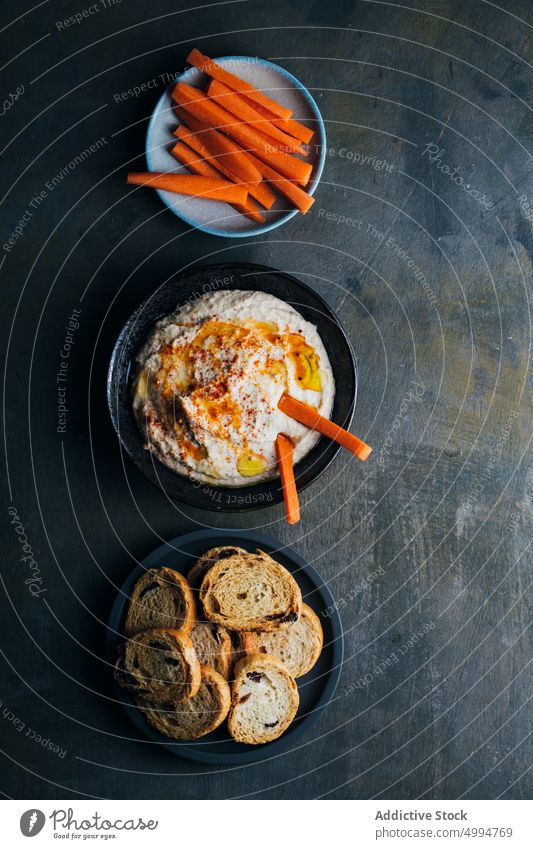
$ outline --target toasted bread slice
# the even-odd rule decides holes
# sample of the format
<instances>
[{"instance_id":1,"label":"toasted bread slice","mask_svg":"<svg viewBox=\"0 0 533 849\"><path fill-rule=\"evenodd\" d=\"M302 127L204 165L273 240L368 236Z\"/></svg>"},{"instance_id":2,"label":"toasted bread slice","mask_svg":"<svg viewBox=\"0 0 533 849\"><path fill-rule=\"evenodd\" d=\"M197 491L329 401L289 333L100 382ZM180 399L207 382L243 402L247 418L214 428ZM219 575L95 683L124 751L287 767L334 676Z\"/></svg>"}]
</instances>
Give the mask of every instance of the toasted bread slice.
<instances>
[{"instance_id":1,"label":"toasted bread slice","mask_svg":"<svg viewBox=\"0 0 533 849\"><path fill-rule=\"evenodd\" d=\"M226 679L228 680L232 664L232 644L229 632L224 627L213 622L196 622L190 636L200 663L213 668Z\"/></svg>"},{"instance_id":2,"label":"toasted bread slice","mask_svg":"<svg viewBox=\"0 0 533 849\"><path fill-rule=\"evenodd\" d=\"M301 677L311 669L319 658L323 644L323 630L319 619L315 612L307 605L303 603L299 619L285 628L267 632L246 632L241 635L242 644L246 654L259 653L273 655L282 661L291 675L295 678Z\"/></svg>"},{"instance_id":3,"label":"toasted bread slice","mask_svg":"<svg viewBox=\"0 0 533 849\"><path fill-rule=\"evenodd\" d=\"M159 732L168 737L180 740L196 739L209 733L218 727L227 716L231 702L230 688L226 680L212 668L201 664L201 681L197 694L183 702L165 701L159 704L142 699L138 700L138 706L150 724Z\"/></svg>"},{"instance_id":4,"label":"toasted bread slice","mask_svg":"<svg viewBox=\"0 0 533 849\"><path fill-rule=\"evenodd\" d=\"M234 673L235 679L232 688L232 701L228 721L229 732L236 741L251 744L257 744L269 742L281 736L293 720L299 705L299 696L296 682L279 659L273 656L257 653L244 658L236 664Z\"/></svg>"},{"instance_id":5,"label":"toasted bread slice","mask_svg":"<svg viewBox=\"0 0 533 849\"><path fill-rule=\"evenodd\" d=\"M135 584L131 594L124 629L124 636L130 637L137 633L154 628L165 628L180 631L189 635L195 620L196 613L194 595L186 579L178 572L167 567L150 568Z\"/></svg>"},{"instance_id":6,"label":"toasted bread slice","mask_svg":"<svg viewBox=\"0 0 533 849\"><path fill-rule=\"evenodd\" d=\"M199 589L203 579L211 567L220 560L241 554L246 555L246 550L237 546L221 546L212 548L207 551L200 557L189 571L187 575L187 579L192 587Z\"/></svg>"},{"instance_id":7,"label":"toasted bread slice","mask_svg":"<svg viewBox=\"0 0 533 849\"><path fill-rule=\"evenodd\" d=\"M190 638L178 631L163 629L151 629L137 634L125 641L115 667L115 678L118 684L141 698L147 698L154 702L169 701L181 702L194 696L198 691L200 684L200 666Z\"/></svg>"},{"instance_id":8,"label":"toasted bread slice","mask_svg":"<svg viewBox=\"0 0 533 849\"><path fill-rule=\"evenodd\" d=\"M268 631L297 620L301 609L301 592L292 575L282 566L271 558L264 555L247 553L246 556L238 555L216 562L207 573L202 582L200 596L206 617L232 630L243 631Z\"/></svg>"}]
</instances>

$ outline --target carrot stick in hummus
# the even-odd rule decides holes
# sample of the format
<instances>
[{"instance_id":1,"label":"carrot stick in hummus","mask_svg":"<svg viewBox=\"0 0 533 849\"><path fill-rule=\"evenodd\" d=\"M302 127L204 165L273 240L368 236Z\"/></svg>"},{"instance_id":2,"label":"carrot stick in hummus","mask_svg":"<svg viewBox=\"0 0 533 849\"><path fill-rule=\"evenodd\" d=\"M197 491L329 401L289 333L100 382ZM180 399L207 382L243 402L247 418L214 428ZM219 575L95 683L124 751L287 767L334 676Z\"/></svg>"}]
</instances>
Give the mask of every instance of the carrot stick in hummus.
<instances>
[{"instance_id":1,"label":"carrot stick in hummus","mask_svg":"<svg viewBox=\"0 0 533 849\"><path fill-rule=\"evenodd\" d=\"M288 416L329 438L346 448L361 460L366 460L372 451L371 447L355 436L330 420L320 415L315 408L296 399L284 392L278 404L279 409Z\"/></svg>"},{"instance_id":2,"label":"carrot stick in hummus","mask_svg":"<svg viewBox=\"0 0 533 849\"><path fill-rule=\"evenodd\" d=\"M293 457L293 442L289 437L282 433L277 436L275 443L276 454L279 468L288 523L295 524L300 520L300 514L299 501L294 474Z\"/></svg>"}]
</instances>

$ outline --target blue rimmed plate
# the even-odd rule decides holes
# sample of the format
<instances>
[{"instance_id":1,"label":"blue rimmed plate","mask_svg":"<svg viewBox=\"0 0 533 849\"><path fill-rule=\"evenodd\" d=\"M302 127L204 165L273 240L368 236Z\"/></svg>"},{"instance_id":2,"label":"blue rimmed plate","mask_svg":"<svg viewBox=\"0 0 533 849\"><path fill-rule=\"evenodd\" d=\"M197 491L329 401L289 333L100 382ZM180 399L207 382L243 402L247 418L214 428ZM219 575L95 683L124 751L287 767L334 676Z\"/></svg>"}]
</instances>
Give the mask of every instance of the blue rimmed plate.
<instances>
[{"instance_id":1,"label":"blue rimmed plate","mask_svg":"<svg viewBox=\"0 0 533 849\"><path fill-rule=\"evenodd\" d=\"M325 127L316 103L310 93L293 75L271 62L253 57L229 56L214 60L222 67L253 84L257 88L263 90L284 106L292 110L294 118L315 131L306 160L313 166L312 176L306 189L311 195L316 191L323 169L326 151ZM281 196L270 210L264 212L265 224L258 225L236 211L228 204L179 195L169 192L156 190L168 208L189 225L213 235L237 238L260 235L280 226L299 212L293 208L288 208L289 202ZM172 107L171 92L174 86L174 81L161 97L150 119L146 139L146 154L148 170L158 172L190 173L170 154L170 149L177 141L173 134L179 121ZM208 76L192 66L175 80L204 89Z\"/></svg>"},{"instance_id":2,"label":"blue rimmed plate","mask_svg":"<svg viewBox=\"0 0 533 849\"><path fill-rule=\"evenodd\" d=\"M184 535L163 544L145 558L127 577L116 598L109 617L106 643L107 659L111 665L115 661L129 596L135 583L148 568L164 565L186 574L199 556L211 547L235 545L252 552L259 548L269 554L291 572L301 588L303 601L315 610L321 621L324 633L324 644L320 657L311 671L297 680L300 698L300 705L294 721L280 738L269 743L253 746L235 742L230 736L224 722L219 728L200 739L188 742L176 742L160 734L145 720L126 691L115 685L115 697L123 706L128 716L140 732L152 742L179 756L209 764L238 765L251 764L273 757L303 741L312 726L333 698L339 682L343 660L344 642L341 622L333 596L319 573L292 548L268 536L252 531L205 529Z\"/></svg>"}]
</instances>

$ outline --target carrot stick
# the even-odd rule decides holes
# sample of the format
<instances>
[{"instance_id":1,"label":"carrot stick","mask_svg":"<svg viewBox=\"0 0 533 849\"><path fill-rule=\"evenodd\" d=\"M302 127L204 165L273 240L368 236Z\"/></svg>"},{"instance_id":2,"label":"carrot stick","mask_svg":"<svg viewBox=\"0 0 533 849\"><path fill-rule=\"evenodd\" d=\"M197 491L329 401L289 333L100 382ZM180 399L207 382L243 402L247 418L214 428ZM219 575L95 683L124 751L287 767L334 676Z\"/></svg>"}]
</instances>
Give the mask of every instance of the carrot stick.
<instances>
[{"instance_id":1,"label":"carrot stick","mask_svg":"<svg viewBox=\"0 0 533 849\"><path fill-rule=\"evenodd\" d=\"M263 176L303 214L307 213L315 201L313 197L275 171L248 152L244 153L261 172ZM196 150L201 156L207 159L231 180L235 178L219 159L214 159L200 140L198 133L202 134L203 124L178 107L174 107L179 116L189 123L195 131L194 133L186 129L180 124L174 133ZM270 191L270 198L264 198L263 193L269 190L265 182L257 184L243 184L248 190L250 195L258 200L266 209L270 209L275 199L274 195Z\"/></svg>"},{"instance_id":2,"label":"carrot stick","mask_svg":"<svg viewBox=\"0 0 533 849\"><path fill-rule=\"evenodd\" d=\"M335 441L352 452L362 461L366 460L371 453L372 448L352 434L319 414L317 410L311 406L299 401L284 392L278 404L279 409L288 416Z\"/></svg>"},{"instance_id":3,"label":"carrot stick","mask_svg":"<svg viewBox=\"0 0 533 849\"><path fill-rule=\"evenodd\" d=\"M237 183L247 190L250 196L254 198L267 209L271 208L275 201L276 197L264 180L259 183L242 183L220 159L213 155L197 134L186 128L184 124L180 124L173 134L179 138L190 147L204 160L214 169L219 178L221 173L231 181Z\"/></svg>"},{"instance_id":4,"label":"carrot stick","mask_svg":"<svg viewBox=\"0 0 533 849\"><path fill-rule=\"evenodd\" d=\"M268 97L249 83L223 69L220 65L203 54L195 48L189 54L186 61L206 73L210 76L224 83L240 93L245 94L253 101L259 103L279 117L285 119L289 119L292 114L291 110L287 109Z\"/></svg>"},{"instance_id":5,"label":"carrot stick","mask_svg":"<svg viewBox=\"0 0 533 849\"><path fill-rule=\"evenodd\" d=\"M177 193L230 203L236 203L245 204L247 200L247 191L241 187L223 180L200 176L171 173L149 172L130 172L127 177L127 184L145 186Z\"/></svg>"},{"instance_id":6,"label":"carrot stick","mask_svg":"<svg viewBox=\"0 0 533 849\"><path fill-rule=\"evenodd\" d=\"M304 187L309 180L312 172L312 165L281 151L272 144L269 139L249 125L238 121L235 116L212 101L199 90L182 83L177 83L172 92L172 98L180 106L185 108L195 117L214 128L218 128L241 144L246 149L250 149L262 160L289 179L294 180Z\"/></svg>"},{"instance_id":7,"label":"carrot stick","mask_svg":"<svg viewBox=\"0 0 533 849\"><path fill-rule=\"evenodd\" d=\"M200 158L195 151L182 142L177 142L171 149L171 154L180 162L196 174L206 177L220 179L220 173L212 165Z\"/></svg>"},{"instance_id":8,"label":"carrot stick","mask_svg":"<svg viewBox=\"0 0 533 849\"><path fill-rule=\"evenodd\" d=\"M246 154L256 166L260 169L263 176L266 179L298 209L301 213L305 215L314 203L316 199L264 163L258 160L251 154L247 152Z\"/></svg>"},{"instance_id":9,"label":"carrot stick","mask_svg":"<svg viewBox=\"0 0 533 849\"><path fill-rule=\"evenodd\" d=\"M212 80L207 91L210 98L246 123L251 124L258 130L268 136L282 143L286 153L304 153L299 142L267 120L244 98L240 96L223 83L217 80Z\"/></svg>"},{"instance_id":10,"label":"carrot stick","mask_svg":"<svg viewBox=\"0 0 533 849\"><path fill-rule=\"evenodd\" d=\"M249 197L244 204L234 204L235 209L245 216L256 223L263 224L265 223L265 218L257 204L252 200Z\"/></svg>"},{"instance_id":11,"label":"carrot stick","mask_svg":"<svg viewBox=\"0 0 533 849\"><path fill-rule=\"evenodd\" d=\"M257 181L261 179L261 174L254 166L250 167L250 163L246 163L239 146L225 135L221 134L213 135L209 134L209 143L216 154L223 157L228 166L238 179L247 182Z\"/></svg>"},{"instance_id":12,"label":"carrot stick","mask_svg":"<svg viewBox=\"0 0 533 849\"><path fill-rule=\"evenodd\" d=\"M261 180L261 175L257 168L243 157L241 148L223 134L214 132L209 125L204 132L203 140L210 148L215 155L222 157L227 166L237 177L242 182L257 182ZM195 89L190 89L194 92L202 93Z\"/></svg>"},{"instance_id":13,"label":"carrot stick","mask_svg":"<svg viewBox=\"0 0 533 849\"><path fill-rule=\"evenodd\" d=\"M276 197L264 180L257 183L242 183L221 158L213 154L202 140L205 126L191 116L179 107L175 107L175 111L179 114L183 121L189 121L190 129L182 122L173 133L192 148L204 159L232 182L236 182L248 191L249 195L255 199L268 210L273 206ZM219 132L212 129L213 133Z\"/></svg>"},{"instance_id":14,"label":"carrot stick","mask_svg":"<svg viewBox=\"0 0 533 849\"><path fill-rule=\"evenodd\" d=\"M298 495L294 473L293 458L293 442L286 434L279 433L275 442L275 446L281 480L288 524L296 524L300 519L300 512Z\"/></svg>"},{"instance_id":15,"label":"carrot stick","mask_svg":"<svg viewBox=\"0 0 533 849\"><path fill-rule=\"evenodd\" d=\"M260 114L274 125L286 133L305 144L309 143L314 134L314 131L292 118L285 120L278 118L271 112L260 105L251 101L254 109Z\"/></svg>"},{"instance_id":16,"label":"carrot stick","mask_svg":"<svg viewBox=\"0 0 533 849\"><path fill-rule=\"evenodd\" d=\"M192 148L213 167L233 182L236 182L248 191L249 195L255 199L268 210L273 206L276 197L267 184L262 180L258 183L244 183L228 168L224 157L219 157L210 150L207 144L203 142L204 137L205 125L178 107L174 107L181 120L189 122L190 130L183 123L178 126L173 134ZM219 132L211 129L210 134Z\"/></svg>"}]
</instances>

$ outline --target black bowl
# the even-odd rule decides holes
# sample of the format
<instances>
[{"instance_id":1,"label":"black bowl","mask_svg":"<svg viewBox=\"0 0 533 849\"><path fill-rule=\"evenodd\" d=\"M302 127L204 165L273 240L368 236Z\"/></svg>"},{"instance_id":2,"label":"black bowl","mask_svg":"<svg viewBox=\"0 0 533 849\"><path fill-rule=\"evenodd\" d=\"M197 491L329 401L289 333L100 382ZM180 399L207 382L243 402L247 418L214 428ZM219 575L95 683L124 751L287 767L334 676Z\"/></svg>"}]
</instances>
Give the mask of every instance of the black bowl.
<instances>
[{"instance_id":1,"label":"black bowl","mask_svg":"<svg viewBox=\"0 0 533 849\"><path fill-rule=\"evenodd\" d=\"M239 487L219 487L203 484L171 471L146 450L132 410L131 380L136 355L155 322L175 310L178 306L205 293L222 289L255 290L266 292L290 304L308 321L316 325L331 362L336 388L332 419L346 429L350 426L355 406L357 383L355 358L349 341L336 317L322 298L306 285L287 274L268 267L250 264L221 264L188 270L161 285L128 319L114 346L107 379L107 396L112 421L124 449L143 474L170 497L204 509L227 512L257 509L283 501L283 494L279 478ZM340 449L335 442L322 438L295 468L298 490L302 490L318 478L330 464Z\"/></svg>"},{"instance_id":2,"label":"black bowl","mask_svg":"<svg viewBox=\"0 0 533 849\"><path fill-rule=\"evenodd\" d=\"M137 709L128 693L115 685L114 694L138 729L153 742L177 755L210 764L238 765L253 763L272 757L291 746L306 734L333 697L339 681L343 659L343 639L342 624L331 593L318 572L290 547L269 537L258 533L245 531L227 531L213 529L190 533L165 543L145 558L129 575L115 599L109 618L106 643L106 654L110 665L115 662L129 596L134 584L149 567L164 565L186 573L198 557L211 547L235 544L252 552L258 547L270 554L294 575L301 589L304 601L315 610L320 619L324 632L324 646L319 659L311 671L297 680L300 697L300 704L296 718L282 737L269 743L255 746L237 743L230 736L224 723L217 729L199 740L184 743L172 741L155 730Z\"/></svg>"}]
</instances>

